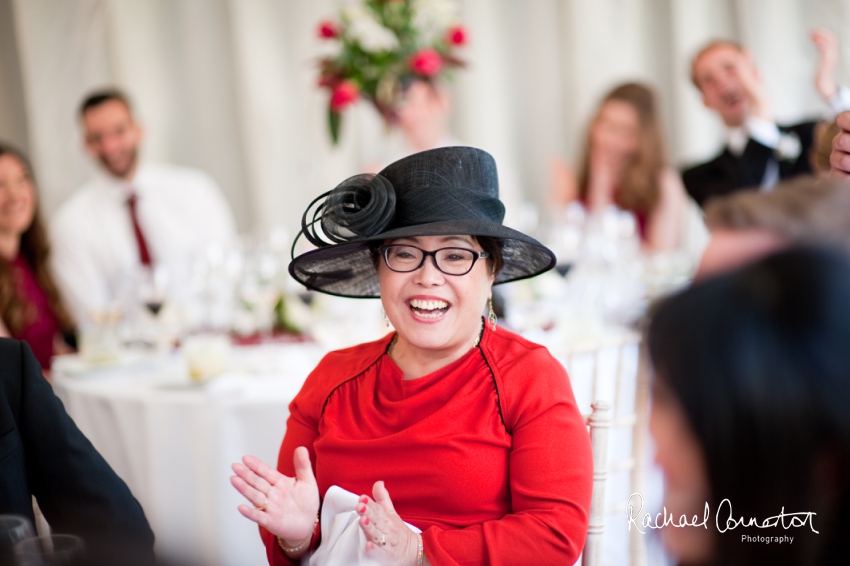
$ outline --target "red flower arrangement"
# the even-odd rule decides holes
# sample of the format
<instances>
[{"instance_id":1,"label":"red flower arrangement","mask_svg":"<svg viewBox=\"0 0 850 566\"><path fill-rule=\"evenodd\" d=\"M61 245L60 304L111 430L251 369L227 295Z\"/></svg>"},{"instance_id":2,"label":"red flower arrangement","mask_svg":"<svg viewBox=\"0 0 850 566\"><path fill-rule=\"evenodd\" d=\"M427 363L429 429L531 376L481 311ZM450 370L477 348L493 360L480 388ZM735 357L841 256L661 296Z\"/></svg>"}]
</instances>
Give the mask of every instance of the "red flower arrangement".
<instances>
[{"instance_id":1,"label":"red flower arrangement","mask_svg":"<svg viewBox=\"0 0 850 566\"><path fill-rule=\"evenodd\" d=\"M362 98L371 102L389 125L394 123L403 92L402 85L414 79L433 82L450 75L450 70L463 66L463 62L455 55L454 50L468 43L467 30L457 22L458 8L455 0L364 0L340 10L337 19L320 21L317 32L320 38L338 43L338 54L320 59L320 74L318 85L329 92L328 106L329 128L333 143L338 144L343 111Z\"/></svg>"}]
</instances>

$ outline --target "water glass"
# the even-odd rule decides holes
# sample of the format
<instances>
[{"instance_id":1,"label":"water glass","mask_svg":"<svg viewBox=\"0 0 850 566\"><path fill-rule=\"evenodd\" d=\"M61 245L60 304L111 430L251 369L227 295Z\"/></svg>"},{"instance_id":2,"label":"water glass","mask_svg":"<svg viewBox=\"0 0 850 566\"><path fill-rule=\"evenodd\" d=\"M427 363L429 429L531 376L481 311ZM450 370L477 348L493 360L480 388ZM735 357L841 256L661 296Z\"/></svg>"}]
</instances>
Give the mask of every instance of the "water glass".
<instances>
[{"instance_id":1,"label":"water glass","mask_svg":"<svg viewBox=\"0 0 850 566\"><path fill-rule=\"evenodd\" d=\"M14 556L13 547L19 542L28 538L35 536L35 532L29 520L25 517L17 515L0 515L0 564L14 564Z\"/></svg>"},{"instance_id":2,"label":"water glass","mask_svg":"<svg viewBox=\"0 0 850 566\"><path fill-rule=\"evenodd\" d=\"M32 537L19 542L13 547L19 566L83 566L85 559L85 546L83 540L75 535L53 534L42 536Z\"/></svg>"},{"instance_id":3,"label":"water glass","mask_svg":"<svg viewBox=\"0 0 850 566\"><path fill-rule=\"evenodd\" d=\"M190 336L184 339L182 346L182 351L188 366L190 376L192 380L199 383L224 372L227 368L230 351L230 339L227 335L219 334L203 334Z\"/></svg>"},{"instance_id":4,"label":"water glass","mask_svg":"<svg viewBox=\"0 0 850 566\"><path fill-rule=\"evenodd\" d=\"M119 309L110 309L105 311L93 313L89 319L82 321L80 328L79 348L82 359L89 364L100 364L112 362L119 359L121 347L118 336L118 323L122 317Z\"/></svg>"}]
</instances>

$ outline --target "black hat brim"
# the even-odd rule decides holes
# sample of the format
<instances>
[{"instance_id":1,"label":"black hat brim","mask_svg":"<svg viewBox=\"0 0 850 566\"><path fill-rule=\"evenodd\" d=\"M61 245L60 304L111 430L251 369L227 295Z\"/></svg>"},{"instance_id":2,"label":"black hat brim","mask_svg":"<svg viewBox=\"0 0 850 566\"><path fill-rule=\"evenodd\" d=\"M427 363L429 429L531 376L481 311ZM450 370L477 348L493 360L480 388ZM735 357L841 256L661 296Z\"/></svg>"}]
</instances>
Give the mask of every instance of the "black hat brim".
<instances>
[{"instance_id":1,"label":"black hat brim","mask_svg":"<svg viewBox=\"0 0 850 566\"><path fill-rule=\"evenodd\" d=\"M554 253L538 241L520 232L498 223L481 220L454 220L406 226L394 229L366 238L311 250L293 259L289 266L291 276L310 289L332 295L353 298L376 298L381 295L372 250L375 242L408 237L439 235L467 235L497 238L503 242L502 253L504 266L496 276L494 285L533 277L554 267L556 262Z\"/></svg>"}]
</instances>

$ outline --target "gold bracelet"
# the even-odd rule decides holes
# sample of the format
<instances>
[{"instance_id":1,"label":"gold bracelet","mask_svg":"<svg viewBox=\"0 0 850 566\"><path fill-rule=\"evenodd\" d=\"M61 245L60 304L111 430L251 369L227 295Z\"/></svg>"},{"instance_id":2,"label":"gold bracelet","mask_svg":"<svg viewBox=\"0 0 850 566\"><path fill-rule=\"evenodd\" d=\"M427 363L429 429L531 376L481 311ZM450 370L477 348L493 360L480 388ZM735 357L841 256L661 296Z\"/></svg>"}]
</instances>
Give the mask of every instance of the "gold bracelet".
<instances>
[{"instance_id":1,"label":"gold bracelet","mask_svg":"<svg viewBox=\"0 0 850 566\"><path fill-rule=\"evenodd\" d=\"M314 524L313 528L309 537L303 542L294 547L287 547L283 540L280 536L276 536L276 539L279 546L285 553L294 553L300 551L307 545L311 542L314 534L315 534L316 526L319 522L319 518L317 517Z\"/></svg>"}]
</instances>

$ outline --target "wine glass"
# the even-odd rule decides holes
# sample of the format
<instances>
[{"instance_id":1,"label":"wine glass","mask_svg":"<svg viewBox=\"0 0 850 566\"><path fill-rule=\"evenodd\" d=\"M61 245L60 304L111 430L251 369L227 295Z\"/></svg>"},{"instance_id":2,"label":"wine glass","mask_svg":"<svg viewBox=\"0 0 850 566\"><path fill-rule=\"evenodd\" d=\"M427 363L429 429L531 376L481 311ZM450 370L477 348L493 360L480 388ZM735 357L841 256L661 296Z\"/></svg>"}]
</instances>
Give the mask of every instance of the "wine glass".
<instances>
[{"instance_id":1,"label":"wine glass","mask_svg":"<svg viewBox=\"0 0 850 566\"><path fill-rule=\"evenodd\" d=\"M18 543L13 547L19 566L83 566L85 557L85 545L82 539L76 535L58 534L53 534L28 538Z\"/></svg>"},{"instance_id":2,"label":"wine glass","mask_svg":"<svg viewBox=\"0 0 850 566\"><path fill-rule=\"evenodd\" d=\"M25 517L17 515L0 515L0 564L14 564L14 556L13 547L19 542L25 539L35 536L35 532L29 520Z\"/></svg>"},{"instance_id":3,"label":"wine glass","mask_svg":"<svg viewBox=\"0 0 850 566\"><path fill-rule=\"evenodd\" d=\"M168 350L169 338L166 326L159 315L168 297L169 285L169 272L166 267L160 264L142 271L138 289L138 299L151 316L139 320L141 335L145 344L153 347L160 352Z\"/></svg>"},{"instance_id":4,"label":"wine glass","mask_svg":"<svg viewBox=\"0 0 850 566\"><path fill-rule=\"evenodd\" d=\"M141 300L149 312L155 317L158 315L166 299L168 287L168 271L164 265L157 265L149 269L144 270L140 290Z\"/></svg>"},{"instance_id":5,"label":"wine glass","mask_svg":"<svg viewBox=\"0 0 850 566\"><path fill-rule=\"evenodd\" d=\"M261 242L249 245L237 288L237 294L240 306L237 312L234 326L238 333L245 335L256 335L261 338L269 337L275 328L275 308L281 296L282 290L280 258L265 244Z\"/></svg>"},{"instance_id":6,"label":"wine glass","mask_svg":"<svg viewBox=\"0 0 850 566\"><path fill-rule=\"evenodd\" d=\"M568 205L555 219L551 227L548 242L557 259L556 271L565 278L580 254L585 230L586 211L580 203L574 202Z\"/></svg>"}]
</instances>

